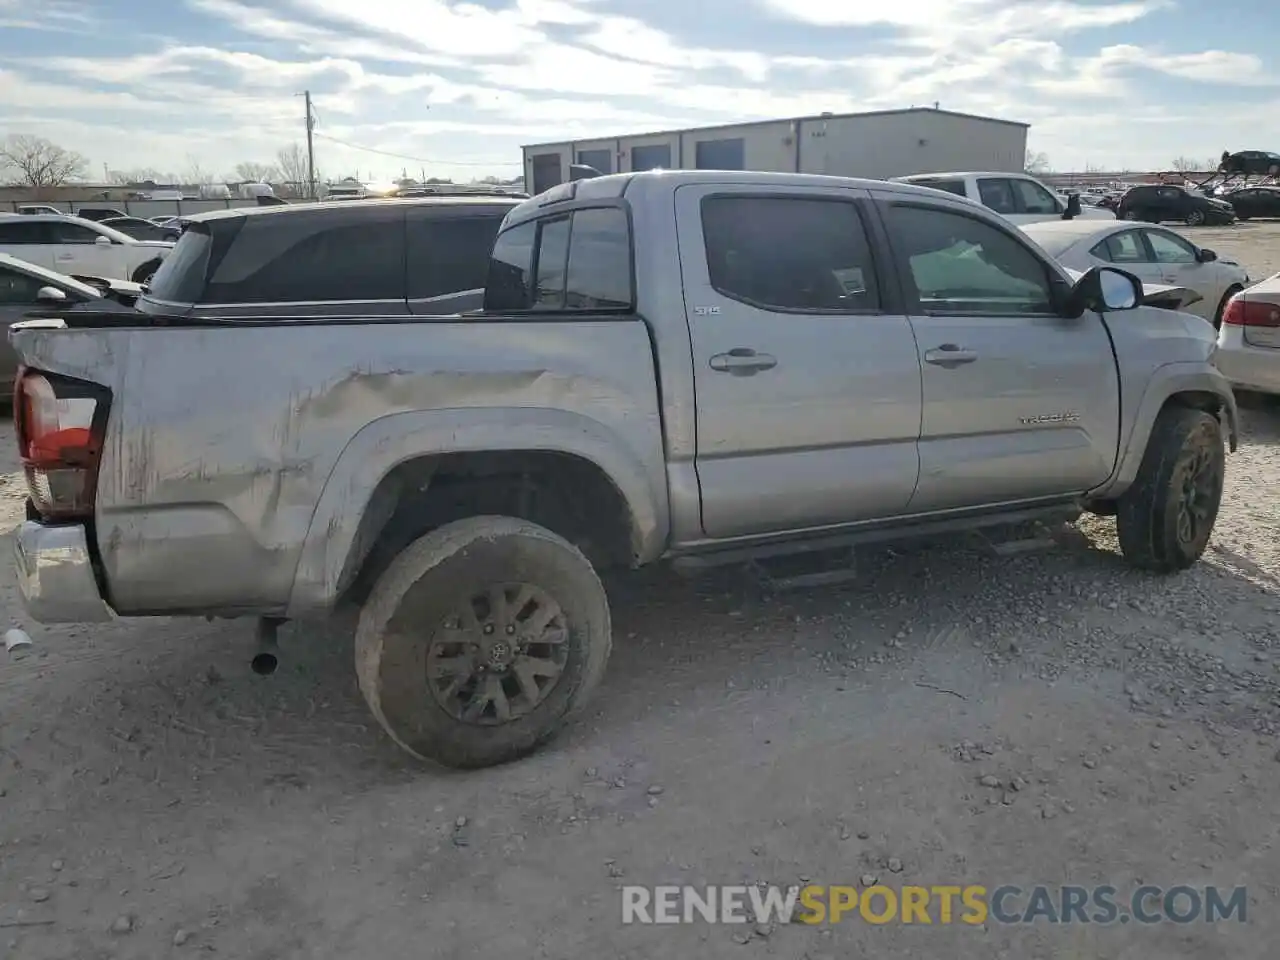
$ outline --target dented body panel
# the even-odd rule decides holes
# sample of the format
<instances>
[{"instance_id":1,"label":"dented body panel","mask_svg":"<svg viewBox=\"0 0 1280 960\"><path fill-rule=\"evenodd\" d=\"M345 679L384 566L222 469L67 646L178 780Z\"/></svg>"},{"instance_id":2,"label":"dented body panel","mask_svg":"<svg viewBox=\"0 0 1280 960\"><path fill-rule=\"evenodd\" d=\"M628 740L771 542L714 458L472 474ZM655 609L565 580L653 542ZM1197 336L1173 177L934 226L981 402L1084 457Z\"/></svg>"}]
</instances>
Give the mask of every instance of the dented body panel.
<instances>
[{"instance_id":1,"label":"dented body panel","mask_svg":"<svg viewBox=\"0 0 1280 960\"><path fill-rule=\"evenodd\" d=\"M409 457L468 450L547 450L575 454L599 465L623 494L631 509L636 560L650 560L662 550L669 525L661 425L648 331L639 320L586 318L571 323L444 322L331 325L308 332L286 326L165 328L30 329L14 332L15 344L29 366L101 383L114 393L96 507L96 539L110 604L119 614L280 612L299 616L331 607L369 497L384 474Z\"/></svg>"}]
</instances>

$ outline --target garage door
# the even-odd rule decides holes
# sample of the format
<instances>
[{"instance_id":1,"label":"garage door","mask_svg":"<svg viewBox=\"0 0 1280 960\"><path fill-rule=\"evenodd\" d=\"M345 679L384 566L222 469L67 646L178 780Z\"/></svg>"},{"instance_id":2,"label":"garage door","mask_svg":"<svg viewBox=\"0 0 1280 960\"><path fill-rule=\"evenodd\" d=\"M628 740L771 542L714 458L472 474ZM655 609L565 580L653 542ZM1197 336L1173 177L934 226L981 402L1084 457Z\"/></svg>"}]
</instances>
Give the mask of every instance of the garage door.
<instances>
[{"instance_id":1,"label":"garage door","mask_svg":"<svg viewBox=\"0 0 1280 960\"><path fill-rule=\"evenodd\" d=\"M550 154L534 155L532 158L533 194L539 194L562 182L561 157L558 153Z\"/></svg>"},{"instance_id":2,"label":"garage door","mask_svg":"<svg viewBox=\"0 0 1280 960\"><path fill-rule=\"evenodd\" d=\"M577 155L577 163L591 167L606 175L612 173L612 151L607 149L580 150Z\"/></svg>"},{"instance_id":3,"label":"garage door","mask_svg":"<svg viewBox=\"0 0 1280 960\"><path fill-rule=\"evenodd\" d=\"M745 170L744 142L742 138L698 142L695 147L695 160L697 169L710 170Z\"/></svg>"},{"instance_id":4,"label":"garage door","mask_svg":"<svg viewBox=\"0 0 1280 960\"><path fill-rule=\"evenodd\" d=\"M669 145L640 146L633 147L631 151L631 169L636 172L658 168L671 169L671 150Z\"/></svg>"}]
</instances>

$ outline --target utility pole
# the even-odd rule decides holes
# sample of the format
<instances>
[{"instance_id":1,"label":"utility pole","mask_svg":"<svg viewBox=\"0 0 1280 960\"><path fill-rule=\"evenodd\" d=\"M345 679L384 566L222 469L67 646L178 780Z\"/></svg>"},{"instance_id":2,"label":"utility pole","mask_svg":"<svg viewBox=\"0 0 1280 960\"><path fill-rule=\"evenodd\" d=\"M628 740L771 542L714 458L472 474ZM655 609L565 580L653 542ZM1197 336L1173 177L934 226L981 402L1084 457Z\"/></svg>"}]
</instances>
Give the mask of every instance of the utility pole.
<instances>
[{"instance_id":1,"label":"utility pole","mask_svg":"<svg viewBox=\"0 0 1280 960\"><path fill-rule=\"evenodd\" d=\"M305 118L307 141L307 150L308 198L314 200L316 196L316 186L314 168L314 154L313 133L315 121L310 91L306 90L300 95L304 97L305 111Z\"/></svg>"}]
</instances>

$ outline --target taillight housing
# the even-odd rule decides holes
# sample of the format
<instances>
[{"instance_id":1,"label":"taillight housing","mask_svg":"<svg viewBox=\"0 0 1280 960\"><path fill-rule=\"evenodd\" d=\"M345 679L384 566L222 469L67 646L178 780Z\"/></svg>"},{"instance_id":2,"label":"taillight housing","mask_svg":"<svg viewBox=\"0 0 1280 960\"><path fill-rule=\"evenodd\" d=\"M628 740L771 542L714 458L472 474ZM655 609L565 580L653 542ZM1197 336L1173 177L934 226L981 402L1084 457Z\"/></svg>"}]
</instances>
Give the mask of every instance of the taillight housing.
<instances>
[{"instance_id":1,"label":"taillight housing","mask_svg":"<svg viewBox=\"0 0 1280 960\"><path fill-rule=\"evenodd\" d=\"M1280 305L1271 302L1245 299L1238 295L1229 301L1223 313L1222 324L1230 326L1280 328Z\"/></svg>"},{"instance_id":2,"label":"taillight housing","mask_svg":"<svg viewBox=\"0 0 1280 960\"><path fill-rule=\"evenodd\" d=\"M20 368L15 382L13 407L17 440L32 506L40 518L55 521L92 519L110 397L109 390L92 383Z\"/></svg>"}]
</instances>

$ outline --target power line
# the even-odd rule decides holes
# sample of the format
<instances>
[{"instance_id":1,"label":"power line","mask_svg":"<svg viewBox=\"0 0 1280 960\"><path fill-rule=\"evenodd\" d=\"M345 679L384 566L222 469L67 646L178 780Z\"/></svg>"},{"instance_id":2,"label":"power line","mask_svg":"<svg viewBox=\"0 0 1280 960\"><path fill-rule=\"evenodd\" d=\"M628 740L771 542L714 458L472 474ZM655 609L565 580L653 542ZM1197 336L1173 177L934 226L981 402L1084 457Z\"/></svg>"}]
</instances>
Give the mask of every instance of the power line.
<instances>
[{"instance_id":1,"label":"power line","mask_svg":"<svg viewBox=\"0 0 1280 960\"><path fill-rule=\"evenodd\" d=\"M355 144L315 131L314 136L321 139L353 149L397 159L412 161L419 164L435 164L455 166L475 166L479 167L508 166L522 166L522 162L516 161L447 160L418 157Z\"/></svg>"}]
</instances>

